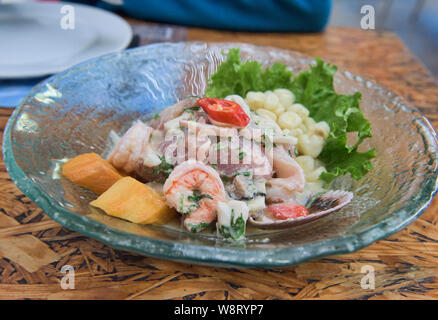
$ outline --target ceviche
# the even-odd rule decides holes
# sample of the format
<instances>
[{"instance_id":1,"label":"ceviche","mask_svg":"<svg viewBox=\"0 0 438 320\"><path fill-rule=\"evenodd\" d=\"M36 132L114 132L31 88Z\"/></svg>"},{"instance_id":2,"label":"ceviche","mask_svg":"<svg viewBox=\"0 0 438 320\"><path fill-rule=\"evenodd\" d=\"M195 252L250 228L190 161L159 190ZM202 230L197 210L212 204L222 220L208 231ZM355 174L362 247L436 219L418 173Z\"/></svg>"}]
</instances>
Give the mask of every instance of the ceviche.
<instances>
[{"instance_id":1,"label":"ceviche","mask_svg":"<svg viewBox=\"0 0 438 320\"><path fill-rule=\"evenodd\" d=\"M284 64L276 63L265 69L256 61L241 62L239 49L230 49L226 59L209 79L208 87L203 97L188 97L164 109L148 121L137 120L120 136L112 132L114 145L110 154L105 158L95 153L80 154L63 164L62 173L69 180L99 195L90 205L103 210L106 214L140 224L165 224L174 219L181 219L184 229L194 233L209 228L225 239L244 240L247 223L262 229L287 228L314 220L340 209L352 201L353 193L343 190L330 190L330 182L338 176L350 174L353 179L361 179L372 167L370 160L374 157L374 149L359 153L358 148L364 139L371 137L370 125L359 108L361 94L343 95L335 93L333 79L336 68L318 59L309 69L295 76ZM348 143L347 133L356 133L357 137L352 145Z\"/></svg>"}]
</instances>

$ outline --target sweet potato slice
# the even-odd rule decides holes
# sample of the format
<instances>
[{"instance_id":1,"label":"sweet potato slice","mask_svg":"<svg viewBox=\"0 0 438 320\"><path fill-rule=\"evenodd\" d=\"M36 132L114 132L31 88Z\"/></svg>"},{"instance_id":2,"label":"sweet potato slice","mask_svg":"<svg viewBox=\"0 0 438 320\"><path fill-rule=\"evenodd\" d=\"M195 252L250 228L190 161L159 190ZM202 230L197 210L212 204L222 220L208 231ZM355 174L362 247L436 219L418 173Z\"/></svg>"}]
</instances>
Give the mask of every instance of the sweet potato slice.
<instances>
[{"instance_id":1,"label":"sweet potato slice","mask_svg":"<svg viewBox=\"0 0 438 320\"><path fill-rule=\"evenodd\" d=\"M71 159L62 165L62 173L67 179L98 194L102 194L103 193L122 177L118 171L106 160L95 153L86 153L88 154L83 154Z\"/></svg>"},{"instance_id":2,"label":"sweet potato slice","mask_svg":"<svg viewBox=\"0 0 438 320\"><path fill-rule=\"evenodd\" d=\"M160 194L155 190L131 177L124 177L118 181L110 188L95 200L90 203L93 206L101 209L109 215L127 220L139 224L164 224L177 215L175 211L168 207Z\"/></svg>"}]
</instances>

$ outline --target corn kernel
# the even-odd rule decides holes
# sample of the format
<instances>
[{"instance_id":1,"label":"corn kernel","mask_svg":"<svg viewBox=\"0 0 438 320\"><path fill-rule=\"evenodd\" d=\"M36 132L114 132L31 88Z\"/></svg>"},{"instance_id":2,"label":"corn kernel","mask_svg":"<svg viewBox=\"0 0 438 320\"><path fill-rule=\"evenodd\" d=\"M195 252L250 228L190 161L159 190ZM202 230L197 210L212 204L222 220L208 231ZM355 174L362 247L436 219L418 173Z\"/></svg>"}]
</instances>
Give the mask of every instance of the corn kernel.
<instances>
[{"instance_id":1,"label":"corn kernel","mask_svg":"<svg viewBox=\"0 0 438 320\"><path fill-rule=\"evenodd\" d=\"M251 91L247 93L246 100L247 104L251 107L250 108L255 110L263 107L265 103L266 98L264 93L262 92L255 92Z\"/></svg>"},{"instance_id":2,"label":"corn kernel","mask_svg":"<svg viewBox=\"0 0 438 320\"><path fill-rule=\"evenodd\" d=\"M325 121L322 121L315 124L312 129L312 133L315 135L317 135L323 137L325 140L328 136L330 131L330 127L329 126Z\"/></svg>"},{"instance_id":3,"label":"corn kernel","mask_svg":"<svg viewBox=\"0 0 438 320\"><path fill-rule=\"evenodd\" d=\"M296 127L298 128L296 129L301 129L303 133L308 133L308 129L304 123L302 123Z\"/></svg>"},{"instance_id":4,"label":"corn kernel","mask_svg":"<svg viewBox=\"0 0 438 320\"><path fill-rule=\"evenodd\" d=\"M315 166L315 160L310 156L304 155L302 156L298 156L296 159L296 160L301 167L305 173L309 173L314 170Z\"/></svg>"},{"instance_id":5,"label":"corn kernel","mask_svg":"<svg viewBox=\"0 0 438 320\"><path fill-rule=\"evenodd\" d=\"M278 121L280 128L285 129L293 129L299 126L302 122L302 121L301 117L297 114L293 112L288 111L281 114Z\"/></svg>"},{"instance_id":6,"label":"corn kernel","mask_svg":"<svg viewBox=\"0 0 438 320\"><path fill-rule=\"evenodd\" d=\"M302 118L306 118L309 116L309 112L307 108L306 108L301 104L295 103L286 108L288 111L292 111L296 113L302 117Z\"/></svg>"},{"instance_id":7,"label":"corn kernel","mask_svg":"<svg viewBox=\"0 0 438 320\"><path fill-rule=\"evenodd\" d=\"M297 145L298 149L301 154L308 155L314 158L317 158L320 153L321 153L323 146L324 141L322 137L316 135L310 136L307 134L302 134L299 138L298 144Z\"/></svg>"},{"instance_id":8,"label":"corn kernel","mask_svg":"<svg viewBox=\"0 0 438 320\"><path fill-rule=\"evenodd\" d=\"M288 134L289 135L299 138L304 132L303 130L299 128L295 128L295 129L290 130ZM285 130L287 130L286 128Z\"/></svg>"},{"instance_id":9,"label":"corn kernel","mask_svg":"<svg viewBox=\"0 0 438 320\"><path fill-rule=\"evenodd\" d=\"M326 171L327 170L323 167L320 167L307 174L305 174L306 181L311 182L315 182L319 180L319 175L320 177L321 173Z\"/></svg>"},{"instance_id":10,"label":"corn kernel","mask_svg":"<svg viewBox=\"0 0 438 320\"><path fill-rule=\"evenodd\" d=\"M268 110L273 111L277 108L279 104L279 100L277 96L273 93L268 91L268 92L265 93L266 100L265 101L264 108Z\"/></svg>"},{"instance_id":11,"label":"corn kernel","mask_svg":"<svg viewBox=\"0 0 438 320\"><path fill-rule=\"evenodd\" d=\"M286 89L276 89L275 91L274 89L274 94L276 94L279 99L280 103L281 104L286 107L287 107L293 104L295 100L295 96L290 90Z\"/></svg>"},{"instance_id":12,"label":"corn kernel","mask_svg":"<svg viewBox=\"0 0 438 320\"><path fill-rule=\"evenodd\" d=\"M276 94L282 94L293 95L293 94L289 89L279 88L277 90L276 88L273 92Z\"/></svg>"},{"instance_id":13,"label":"corn kernel","mask_svg":"<svg viewBox=\"0 0 438 320\"><path fill-rule=\"evenodd\" d=\"M274 111L274 114L275 112L277 116L279 116L283 113L285 112L285 107L282 105L280 104L279 103Z\"/></svg>"},{"instance_id":14,"label":"corn kernel","mask_svg":"<svg viewBox=\"0 0 438 320\"><path fill-rule=\"evenodd\" d=\"M313 118L307 117L305 118L304 119L304 123L308 129L309 130L311 130L316 124L315 120Z\"/></svg>"}]
</instances>

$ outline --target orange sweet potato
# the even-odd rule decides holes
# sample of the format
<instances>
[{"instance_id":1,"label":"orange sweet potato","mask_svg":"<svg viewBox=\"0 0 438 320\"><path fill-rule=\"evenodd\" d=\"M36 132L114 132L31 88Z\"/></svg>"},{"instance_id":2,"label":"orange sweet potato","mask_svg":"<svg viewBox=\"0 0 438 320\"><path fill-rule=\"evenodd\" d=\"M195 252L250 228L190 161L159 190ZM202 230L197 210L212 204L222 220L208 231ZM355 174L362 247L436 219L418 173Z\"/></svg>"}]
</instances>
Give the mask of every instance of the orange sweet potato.
<instances>
[{"instance_id":1,"label":"orange sweet potato","mask_svg":"<svg viewBox=\"0 0 438 320\"><path fill-rule=\"evenodd\" d=\"M109 215L127 220L139 224L164 224L177 215L175 211L168 207L160 194L155 190L131 177L123 177L95 200L90 203L93 206L101 209Z\"/></svg>"},{"instance_id":2,"label":"orange sweet potato","mask_svg":"<svg viewBox=\"0 0 438 320\"><path fill-rule=\"evenodd\" d=\"M71 159L62 165L62 173L67 179L96 193L101 194L111 187L116 182L122 177L118 171L106 160L95 153L86 153L88 154L83 154Z\"/></svg>"}]
</instances>

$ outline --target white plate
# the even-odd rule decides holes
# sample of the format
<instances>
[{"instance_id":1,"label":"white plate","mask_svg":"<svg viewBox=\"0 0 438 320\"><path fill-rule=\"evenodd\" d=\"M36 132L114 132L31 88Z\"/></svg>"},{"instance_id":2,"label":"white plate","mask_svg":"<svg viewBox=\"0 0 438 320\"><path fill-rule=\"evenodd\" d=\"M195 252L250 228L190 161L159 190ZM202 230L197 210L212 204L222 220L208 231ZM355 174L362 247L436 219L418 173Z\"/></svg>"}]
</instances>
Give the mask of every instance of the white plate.
<instances>
[{"instance_id":1,"label":"white plate","mask_svg":"<svg viewBox=\"0 0 438 320\"><path fill-rule=\"evenodd\" d=\"M104 10L84 5L62 2L64 3L27 3L0 5L0 78L24 78L48 75L62 71L80 62L105 54L121 50L128 46L132 38L132 29L125 21L116 15ZM61 8L67 5L74 7L74 29L62 29L61 20L67 13L61 13Z\"/></svg>"}]
</instances>

